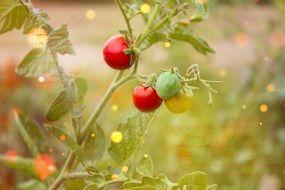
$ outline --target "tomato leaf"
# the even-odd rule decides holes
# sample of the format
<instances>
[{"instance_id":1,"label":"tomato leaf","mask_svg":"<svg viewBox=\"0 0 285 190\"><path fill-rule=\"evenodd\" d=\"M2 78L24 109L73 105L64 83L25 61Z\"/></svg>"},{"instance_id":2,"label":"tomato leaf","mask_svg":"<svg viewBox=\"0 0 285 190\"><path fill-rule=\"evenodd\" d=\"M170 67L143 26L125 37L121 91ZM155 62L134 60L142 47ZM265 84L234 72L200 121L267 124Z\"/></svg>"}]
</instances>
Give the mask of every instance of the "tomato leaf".
<instances>
[{"instance_id":1,"label":"tomato leaf","mask_svg":"<svg viewBox=\"0 0 285 190\"><path fill-rule=\"evenodd\" d=\"M60 119L68 113L73 107L73 98L69 92L68 90L64 90L60 92L58 96L53 102L48 111L46 114L46 118L50 121L56 121Z\"/></svg>"},{"instance_id":2,"label":"tomato leaf","mask_svg":"<svg viewBox=\"0 0 285 190\"><path fill-rule=\"evenodd\" d=\"M82 162L83 159L83 151L82 149L76 141L72 136L62 129L58 127L52 126L47 126L49 131L51 132L54 137L62 143L73 151L75 152L75 153Z\"/></svg>"},{"instance_id":3,"label":"tomato leaf","mask_svg":"<svg viewBox=\"0 0 285 190\"><path fill-rule=\"evenodd\" d=\"M17 189L22 190L46 190L46 186L44 184L37 180L30 180L25 182L24 182L17 185Z\"/></svg>"},{"instance_id":4,"label":"tomato leaf","mask_svg":"<svg viewBox=\"0 0 285 190\"><path fill-rule=\"evenodd\" d=\"M180 178L179 182L179 186L181 187L185 186L189 186L191 188L189 189L201 190L205 190L206 188L206 174L203 172L197 171L199 172L193 172L184 176Z\"/></svg>"},{"instance_id":5,"label":"tomato leaf","mask_svg":"<svg viewBox=\"0 0 285 190\"><path fill-rule=\"evenodd\" d=\"M88 137L84 145L84 158L88 160L93 161L96 159L100 158L104 154L106 146L106 141L104 132L102 128L98 125L97 124L94 130L93 128L93 130Z\"/></svg>"},{"instance_id":6,"label":"tomato leaf","mask_svg":"<svg viewBox=\"0 0 285 190\"><path fill-rule=\"evenodd\" d=\"M29 7L30 11L29 10L29 15L24 25L23 29L23 33L25 34L29 33L35 28L41 28L43 29L49 34L52 30L51 26L48 23L49 18L47 14L41 10L33 8L34 7Z\"/></svg>"},{"instance_id":7,"label":"tomato leaf","mask_svg":"<svg viewBox=\"0 0 285 190\"><path fill-rule=\"evenodd\" d=\"M27 77L38 77L48 73L48 74L52 74L56 72L56 62L50 50L45 48L36 48L31 50L18 67L17 67L16 71L19 75Z\"/></svg>"},{"instance_id":8,"label":"tomato leaf","mask_svg":"<svg viewBox=\"0 0 285 190\"><path fill-rule=\"evenodd\" d=\"M204 40L195 33L192 31L176 31L172 33L171 32L170 36L173 40L177 40L187 42L189 43L199 52L206 55L208 53L215 53L215 50Z\"/></svg>"},{"instance_id":9,"label":"tomato leaf","mask_svg":"<svg viewBox=\"0 0 285 190\"><path fill-rule=\"evenodd\" d=\"M209 186L205 189L208 190L217 190L218 186L217 184L214 184Z\"/></svg>"},{"instance_id":10,"label":"tomato leaf","mask_svg":"<svg viewBox=\"0 0 285 190\"><path fill-rule=\"evenodd\" d=\"M165 41L167 40L167 36L166 34L157 32L158 33L154 33L149 36L144 42L141 47L142 50L145 50L149 48L153 45L159 42Z\"/></svg>"},{"instance_id":11,"label":"tomato leaf","mask_svg":"<svg viewBox=\"0 0 285 190\"><path fill-rule=\"evenodd\" d=\"M67 30L67 25L65 24L59 28L50 33L49 37L48 38L47 46L51 49L51 51L59 53L63 55L66 54L75 54L75 52L69 39L68 38L69 34Z\"/></svg>"},{"instance_id":12,"label":"tomato leaf","mask_svg":"<svg viewBox=\"0 0 285 190\"><path fill-rule=\"evenodd\" d=\"M36 173L34 169L34 160L30 159L28 159L16 156L11 158L8 156L0 156L0 163L4 164L6 166L19 172L21 172L31 177L38 179L38 175Z\"/></svg>"},{"instance_id":13,"label":"tomato leaf","mask_svg":"<svg viewBox=\"0 0 285 190\"><path fill-rule=\"evenodd\" d=\"M165 175L161 175L155 178L150 177L146 176L143 177L141 181L142 182L131 181L125 182L122 187L122 190L131 190L135 189L138 190L163 190L167 189L167 186L168 180Z\"/></svg>"},{"instance_id":14,"label":"tomato leaf","mask_svg":"<svg viewBox=\"0 0 285 190\"><path fill-rule=\"evenodd\" d=\"M207 8L208 4L207 3L200 0L190 0L190 2L195 8L200 16L204 18L207 17L208 13L208 6Z\"/></svg>"},{"instance_id":15,"label":"tomato leaf","mask_svg":"<svg viewBox=\"0 0 285 190\"><path fill-rule=\"evenodd\" d=\"M153 176L153 164L152 160L149 155L145 155L140 161L137 167L136 166L136 170L140 175L145 176Z\"/></svg>"},{"instance_id":16,"label":"tomato leaf","mask_svg":"<svg viewBox=\"0 0 285 190\"><path fill-rule=\"evenodd\" d=\"M36 123L27 117L25 115L14 112L15 126L16 126L27 145L30 150L34 156L37 156L41 151L45 151L47 147L45 143L45 140L43 135Z\"/></svg>"},{"instance_id":17,"label":"tomato leaf","mask_svg":"<svg viewBox=\"0 0 285 190\"><path fill-rule=\"evenodd\" d=\"M76 90L76 100L77 104L83 104L83 101L86 94L88 90L88 84L86 79L79 77L78 77L74 79L75 87L76 87L75 92Z\"/></svg>"},{"instance_id":18,"label":"tomato leaf","mask_svg":"<svg viewBox=\"0 0 285 190\"><path fill-rule=\"evenodd\" d=\"M153 113L138 113L128 118L125 122L121 122L117 128L117 132L118 131L122 132L123 136L123 138L122 142L118 143L116 143L112 142L110 147L108 148L108 152L111 157L118 163L121 164L127 162L142 146L146 138L148 131L148 129L153 117Z\"/></svg>"},{"instance_id":19,"label":"tomato leaf","mask_svg":"<svg viewBox=\"0 0 285 190\"><path fill-rule=\"evenodd\" d=\"M19 2L19 0L1 0L0 3L0 34L1 34L5 33L14 29L20 29L23 25L25 21L28 16L28 10L24 5Z\"/></svg>"}]
</instances>

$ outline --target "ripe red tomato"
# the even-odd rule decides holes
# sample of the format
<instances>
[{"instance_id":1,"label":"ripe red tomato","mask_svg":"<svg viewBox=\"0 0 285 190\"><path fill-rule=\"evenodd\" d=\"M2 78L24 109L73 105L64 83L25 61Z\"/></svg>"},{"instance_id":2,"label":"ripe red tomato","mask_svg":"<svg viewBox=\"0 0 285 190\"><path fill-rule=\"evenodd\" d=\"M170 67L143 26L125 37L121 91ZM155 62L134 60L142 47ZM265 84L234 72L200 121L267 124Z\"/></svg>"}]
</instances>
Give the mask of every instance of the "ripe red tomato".
<instances>
[{"instance_id":1,"label":"ripe red tomato","mask_svg":"<svg viewBox=\"0 0 285 190\"><path fill-rule=\"evenodd\" d=\"M127 68L131 67L131 55L124 52L126 50L129 48L124 36L122 35L114 35L106 41L103 49L103 53L104 59L109 66L114 69L121 70L127 69Z\"/></svg>"},{"instance_id":2,"label":"ripe red tomato","mask_svg":"<svg viewBox=\"0 0 285 190\"><path fill-rule=\"evenodd\" d=\"M133 94L133 101L137 109L143 112L151 112L155 110L161 105L162 101L162 99L157 95L156 91L153 87L149 86L148 87L141 85L139 85L134 89Z\"/></svg>"}]
</instances>

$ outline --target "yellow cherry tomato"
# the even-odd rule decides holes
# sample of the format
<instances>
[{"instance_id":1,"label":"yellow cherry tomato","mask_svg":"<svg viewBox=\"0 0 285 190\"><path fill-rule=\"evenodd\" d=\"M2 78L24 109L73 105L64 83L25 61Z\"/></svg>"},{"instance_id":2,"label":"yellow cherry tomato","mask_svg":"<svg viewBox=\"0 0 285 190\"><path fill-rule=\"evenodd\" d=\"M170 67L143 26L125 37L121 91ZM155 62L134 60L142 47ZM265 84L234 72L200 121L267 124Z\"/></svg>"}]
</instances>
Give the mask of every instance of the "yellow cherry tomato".
<instances>
[{"instance_id":1,"label":"yellow cherry tomato","mask_svg":"<svg viewBox=\"0 0 285 190\"><path fill-rule=\"evenodd\" d=\"M177 95L166 100L165 99L165 104L167 108L170 112L177 113L177 114L185 112L191 107L193 98L191 95L184 93L186 92L180 91Z\"/></svg>"}]
</instances>

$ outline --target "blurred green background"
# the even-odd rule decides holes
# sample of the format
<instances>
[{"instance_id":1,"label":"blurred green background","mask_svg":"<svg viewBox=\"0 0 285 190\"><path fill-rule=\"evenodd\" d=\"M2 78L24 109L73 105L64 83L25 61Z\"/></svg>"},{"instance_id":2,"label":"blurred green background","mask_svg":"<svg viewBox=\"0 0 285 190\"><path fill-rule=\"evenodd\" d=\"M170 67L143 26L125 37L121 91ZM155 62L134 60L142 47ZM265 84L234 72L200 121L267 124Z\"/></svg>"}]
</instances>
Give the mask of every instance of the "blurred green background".
<instances>
[{"instance_id":1,"label":"blurred green background","mask_svg":"<svg viewBox=\"0 0 285 190\"><path fill-rule=\"evenodd\" d=\"M194 51L191 46L181 43L175 43L170 48L166 48L161 44L154 47L144 54L138 70L143 73L158 72L160 68L178 67L182 71L186 69L193 63L199 63L203 78L224 81L219 85L215 86L220 92L214 96L214 105L208 107L207 100L207 91L203 88L195 93L195 101L193 107L189 112L179 115L175 115L167 111L164 106L160 109L152 126L150 137L143 152L151 155L155 164L156 173L164 172L173 179L186 173L198 170L206 172L210 183L218 183L221 190L285 190L285 184L285 24L285 5L284 0L211 0L209 19L201 24L193 24L194 29L200 33L218 52L214 55L203 56ZM86 77L90 90L85 101L88 102L85 112L86 117L97 104L115 73L104 63L101 53L102 45L107 38L125 27L124 23L119 11L111 1L84 1L74 0L73 3L55 0L43 1L38 1L34 3L49 14L53 25L58 26L64 22L69 25L71 37L77 52L77 56L66 56L59 59L69 74ZM0 36L0 150L2 154L13 149L20 155L29 157L28 152L11 119L11 110L16 109L26 113L31 116L39 122L45 122L44 115L49 104L57 94L59 87L53 79L47 76L41 79L29 80L14 75L14 68L34 45L33 36L22 36L18 31ZM108 134L115 128L119 121L135 111L132 101L131 93L136 83L131 82L120 89L116 92L99 122ZM0 166L0 189L16 189L16 184L25 177ZM67 150L50 147L56 149L52 153L59 167L63 158L61 152ZM137 19L133 22L135 29L140 29L142 21ZM64 126L69 126L67 121L58 124Z\"/></svg>"}]
</instances>

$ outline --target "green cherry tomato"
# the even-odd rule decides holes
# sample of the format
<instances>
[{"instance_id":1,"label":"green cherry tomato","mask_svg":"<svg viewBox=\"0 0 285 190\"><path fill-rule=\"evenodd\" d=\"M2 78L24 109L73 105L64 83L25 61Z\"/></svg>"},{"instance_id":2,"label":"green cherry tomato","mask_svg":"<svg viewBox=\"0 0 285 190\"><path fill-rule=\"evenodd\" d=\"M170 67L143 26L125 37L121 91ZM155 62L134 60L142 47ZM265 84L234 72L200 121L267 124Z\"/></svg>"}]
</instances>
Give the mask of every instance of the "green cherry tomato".
<instances>
[{"instance_id":1,"label":"green cherry tomato","mask_svg":"<svg viewBox=\"0 0 285 190\"><path fill-rule=\"evenodd\" d=\"M176 95L180 90L182 86L181 80L180 79L177 75L177 74L173 72L168 71L163 73L157 78L155 86L157 91L158 96L163 99L166 100Z\"/></svg>"},{"instance_id":2,"label":"green cherry tomato","mask_svg":"<svg viewBox=\"0 0 285 190\"><path fill-rule=\"evenodd\" d=\"M189 95L182 91L180 91L177 95L166 100L165 99L165 104L167 108L170 112L178 114L181 113L186 112L192 105L193 100L193 96Z\"/></svg>"}]
</instances>

